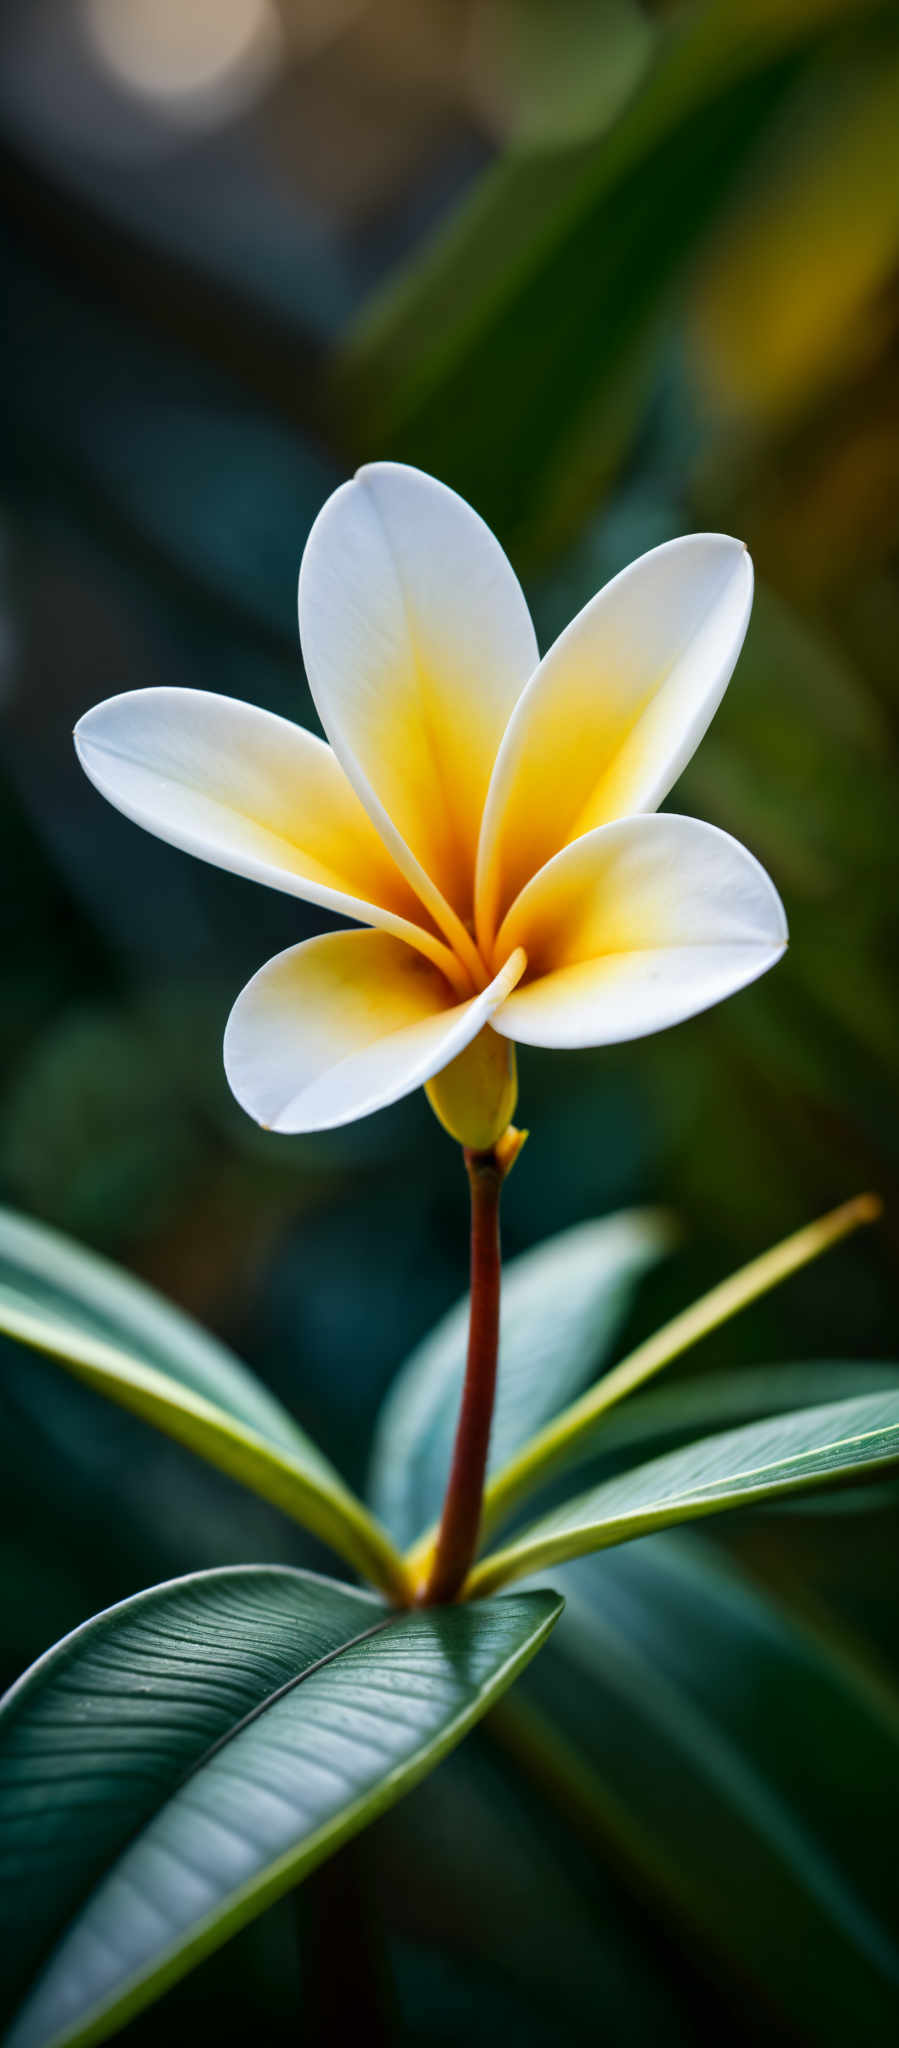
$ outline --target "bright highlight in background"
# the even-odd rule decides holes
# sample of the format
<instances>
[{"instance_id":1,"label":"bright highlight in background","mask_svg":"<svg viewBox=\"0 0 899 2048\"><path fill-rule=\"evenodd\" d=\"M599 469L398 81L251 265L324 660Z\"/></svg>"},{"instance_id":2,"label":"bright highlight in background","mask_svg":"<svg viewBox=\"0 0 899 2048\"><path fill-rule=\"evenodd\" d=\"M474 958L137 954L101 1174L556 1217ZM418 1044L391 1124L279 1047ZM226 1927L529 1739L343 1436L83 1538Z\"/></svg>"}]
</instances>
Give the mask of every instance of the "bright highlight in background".
<instances>
[{"instance_id":1,"label":"bright highlight in background","mask_svg":"<svg viewBox=\"0 0 899 2048\"><path fill-rule=\"evenodd\" d=\"M272 0L205 0L187 7L182 0L130 0L126 8L117 0L82 0L85 27L96 53L117 82L141 96L166 103L168 112L231 112L254 97L276 65L283 43L279 16Z\"/></svg>"}]
</instances>

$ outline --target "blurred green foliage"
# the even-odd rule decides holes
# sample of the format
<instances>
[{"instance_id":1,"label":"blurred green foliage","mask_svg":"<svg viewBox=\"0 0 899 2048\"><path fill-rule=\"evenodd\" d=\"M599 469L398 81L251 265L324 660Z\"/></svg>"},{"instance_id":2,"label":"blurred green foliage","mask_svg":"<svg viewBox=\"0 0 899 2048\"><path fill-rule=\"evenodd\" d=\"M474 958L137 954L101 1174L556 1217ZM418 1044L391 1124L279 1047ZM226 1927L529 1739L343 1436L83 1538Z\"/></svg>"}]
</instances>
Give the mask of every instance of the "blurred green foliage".
<instances>
[{"instance_id":1,"label":"blurred green foliage","mask_svg":"<svg viewBox=\"0 0 899 2048\"><path fill-rule=\"evenodd\" d=\"M464 1285L464 1183L422 1097L346 1132L303 1141L265 1139L230 1103L220 1064L220 1035L232 996L267 955L322 925L321 916L181 858L106 809L79 775L68 739L75 716L112 690L160 682L226 690L313 722L295 639L294 572L314 511L348 466L375 454L421 461L473 498L524 575L544 645L608 574L674 532L716 526L747 539L760 592L746 649L719 718L671 801L732 829L768 864L787 902L792 948L775 974L725 1007L660 1038L607 1052L521 1058L522 1111L533 1137L507 1192L509 1250L627 1203L661 1201L685 1222L685 1249L645 1281L628 1336L641 1332L782 1231L868 1183L887 1197L886 1223L706 1345L696 1364L895 1356L899 1045L895 990L899 439L899 23L878 0L709 0L702 6L413 0L316 6L280 0L280 46L266 75L231 100L129 86L97 34L105 10L73 0L8 0L0 27L1 260L4 274L0 689L4 726L0 1178L5 1199L125 1260L228 1336L352 1478L363 1474L378 1402L395 1369ZM97 1606L172 1572L243 1557L317 1561L272 1514L37 1361L3 1356L5 1676ZM594 2039L597 2002L617 2040L674 2039L758 2038L739 1993L618 1884L540 1808L534 1827L558 1827L548 1923L569 1928L570 2040ZM483 1949L484 1908L449 1908L427 1841L454 1828L449 1772L372 1838L379 1876L419 1832L420 1878L395 1880L382 1913L404 2039L552 2038L542 1989L513 1991L523 1945ZM763 1580L836 1627L882 1675L899 1648L883 1557L896 1525L889 1504L867 1516L765 1516L716 1536ZM294 2038L295 1937L285 1908L171 2000L171 2029L210 2022L227 2042L264 2013L273 2039ZM489 1912L514 1884L532 1822L488 1756L449 1767L496 1868ZM621 1991L646 1966L645 2013ZM318 1943L311 1897L298 1914L312 1952ZM152 2013L130 2035L158 2039Z\"/></svg>"}]
</instances>

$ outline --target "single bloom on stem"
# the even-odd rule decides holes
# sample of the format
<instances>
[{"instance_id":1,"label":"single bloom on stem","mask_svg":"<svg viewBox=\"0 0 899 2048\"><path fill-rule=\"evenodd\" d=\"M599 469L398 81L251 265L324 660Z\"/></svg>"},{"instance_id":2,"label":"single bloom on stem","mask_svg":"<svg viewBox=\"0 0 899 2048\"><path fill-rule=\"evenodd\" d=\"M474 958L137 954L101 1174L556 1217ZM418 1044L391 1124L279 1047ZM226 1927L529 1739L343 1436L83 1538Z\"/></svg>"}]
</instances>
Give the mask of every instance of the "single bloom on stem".
<instances>
[{"instance_id":1,"label":"single bloom on stem","mask_svg":"<svg viewBox=\"0 0 899 2048\"><path fill-rule=\"evenodd\" d=\"M164 687L121 694L90 710L75 730L79 759L96 787L127 816L178 848L368 926L303 941L262 966L235 1003L225 1032L225 1072L238 1101L263 1125L283 1133L325 1129L373 1112L423 1084L441 1121L468 1148L486 1152L509 1126L516 1099L514 1042L551 1047L597 1046L642 1036L687 1018L751 982L779 959L788 938L783 906L765 870L733 837L699 820L657 811L703 736L727 686L745 635L752 599L752 565L743 544L718 534L689 535L653 549L616 577L577 616L541 661L522 589L494 535L455 492L413 468L382 462L365 467L326 502L307 540L299 581L300 637L309 682L328 743L276 715L223 696Z\"/></svg>"}]
</instances>

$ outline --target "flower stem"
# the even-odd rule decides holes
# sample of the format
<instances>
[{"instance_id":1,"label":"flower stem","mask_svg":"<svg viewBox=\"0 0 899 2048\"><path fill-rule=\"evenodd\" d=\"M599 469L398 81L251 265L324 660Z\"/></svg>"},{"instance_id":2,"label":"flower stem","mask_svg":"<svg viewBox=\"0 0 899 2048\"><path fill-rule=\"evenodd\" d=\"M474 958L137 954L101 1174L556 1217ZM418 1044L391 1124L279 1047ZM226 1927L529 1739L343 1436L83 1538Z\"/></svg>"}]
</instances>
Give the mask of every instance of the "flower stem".
<instances>
[{"instance_id":1,"label":"flower stem","mask_svg":"<svg viewBox=\"0 0 899 2048\"><path fill-rule=\"evenodd\" d=\"M471 1194L471 1281L469 1335L466 1372L450 1472L432 1569L419 1596L420 1605L450 1603L461 1590L477 1551L490 1434L495 1400L500 1309L501 1263L499 1220L500 1193L507 1166L498 1147L485 1152L463 1150Z\"/></svg>"}]
</instances>

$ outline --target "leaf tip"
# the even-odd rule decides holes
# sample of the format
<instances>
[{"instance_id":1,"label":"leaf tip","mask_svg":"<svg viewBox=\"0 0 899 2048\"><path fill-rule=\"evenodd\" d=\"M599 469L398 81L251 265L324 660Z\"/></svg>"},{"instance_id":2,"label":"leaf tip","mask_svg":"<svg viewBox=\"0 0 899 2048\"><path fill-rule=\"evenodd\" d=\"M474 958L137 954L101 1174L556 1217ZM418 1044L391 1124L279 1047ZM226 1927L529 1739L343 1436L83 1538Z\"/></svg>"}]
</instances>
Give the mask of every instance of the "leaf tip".
<instances>
[{"instance_id":1,"label":"leaf tip","mask_svg":"<svg viewBox=\"0 0 899 2048\"><path fill-rule=\"evenodd\" d=\"M842 1214L847 1228L859 1227L878 1221L884 1213L884 1203L882 1197L874 1191L866 1191L849 1201L841 1211L836 1212L838 1216Z\"/></svg>"}]
</instances>

